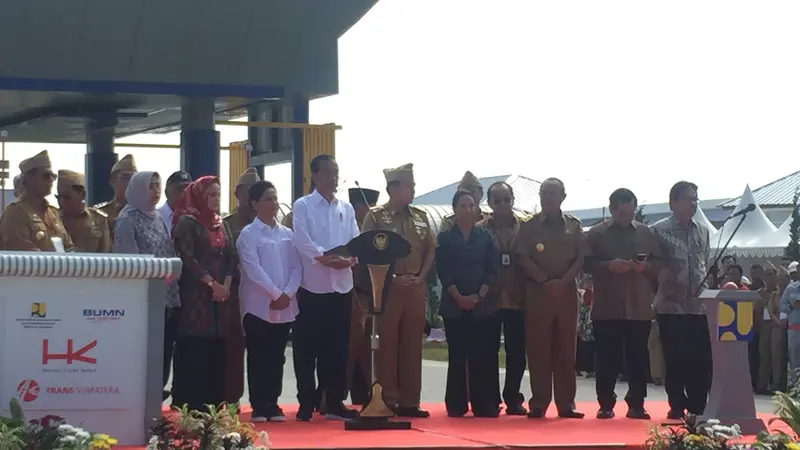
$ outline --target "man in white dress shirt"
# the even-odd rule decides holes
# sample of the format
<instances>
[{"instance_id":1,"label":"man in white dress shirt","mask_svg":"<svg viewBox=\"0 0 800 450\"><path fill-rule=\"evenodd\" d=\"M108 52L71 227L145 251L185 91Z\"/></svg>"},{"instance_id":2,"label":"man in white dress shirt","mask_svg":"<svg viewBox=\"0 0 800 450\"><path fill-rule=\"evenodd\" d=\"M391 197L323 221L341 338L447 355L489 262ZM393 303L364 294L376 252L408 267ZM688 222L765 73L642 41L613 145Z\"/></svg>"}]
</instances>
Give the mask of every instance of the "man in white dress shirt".
<instances>
[{"instance_id":1,"label":"man in white dress shirt","mask_svg":"<svg viewBox=\"0 0 800 450\"><path fill-rule=\"evenodd\" d=\"M315 188L312 193L297 200L293 208L294 241L303 265L303 280L298 295L300 313L296 320L293 333L293 353L300 407L297 416L297 420L306 421L311 419L316 401L315 366L319 367L320 383L325 386L326 418L347 420L356 417L356 412L345 407L343 402L346 397L346 378L353 283L352 270L353 260L336 256L325 256L324 252L347 243L360 233L352 204L335 196L338 185L338 165L331 155L319 155L312 160L310 166L312 182Z\"/></svg>"},{"instance_id":2,"label":"man in white dress shirt","mask_svg":"<svg viewBox=\"0 0 800 450\"><path fill-rule=\"evenodd\" d=\"M164 222L171 236L172 230L174 208L181 196L185 187L192 182L191 175L186 172L180 171L176 171L167 179L165 191L166 202L157 209L159 215Z\"/></svg>"},{"instance_id":3,"label":"man in white dress shirt","mask_svg":"<svg viewBox=\"0 0 800 450\"><path fill-rule=\"evenodd\" d=\"M277 402L281 394L285 353L291 327L299 311L296 297L302 278L302 266L299 255L293 244L293 231L276 221L279 206L275 186L267 181L258 181L249 188L248 194L250 204L257 216L252 223L244 227L237 241L237 249L240 260L241 276L239 292L246 338L248 383L253 422L285 421L285 416Z\"/></svg>"}]
</instances>

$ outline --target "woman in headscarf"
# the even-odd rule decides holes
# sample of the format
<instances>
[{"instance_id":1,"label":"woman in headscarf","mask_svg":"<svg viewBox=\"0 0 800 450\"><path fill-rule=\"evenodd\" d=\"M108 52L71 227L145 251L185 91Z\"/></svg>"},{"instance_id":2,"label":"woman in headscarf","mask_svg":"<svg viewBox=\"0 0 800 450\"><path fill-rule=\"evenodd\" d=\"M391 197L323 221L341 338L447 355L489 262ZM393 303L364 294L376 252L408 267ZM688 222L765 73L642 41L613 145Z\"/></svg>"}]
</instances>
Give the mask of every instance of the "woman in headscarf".
<instances>
[{"instance_id":1,"label":"woman in headscarf","mask_svg":"<svg viewBox=\"0 0 800 450\"><path fill-rule=\"evenodd\" d=\"M190 409L201 410L207 405L220 405L224 403L225 353L226 338L230 336L232 305L228 303L233 272L236 263L233 238L227 234L218 213L221 193L219 178L212 176L205 176L199 178L185 188L176 208L173 219L173 235L176 252L183 262L183 269L179 283L182 308L178 329L178 338L176 343L173 394L173 405L187 405Z\"/></svg>"},{"instance_id":2,"label":"woman in headscarf","mask_svg":"<svg viewBox=\"0 0 800 450\"><path fill-rule=\"evenodd\" d=\"M113 249L113 253L144 254L167 258L175 257L175 251L166 226L155 209L161 195L161 180L159 174L155 172L144 171L133 174L126 189L126 205L119 214L114 226L115 231ZM177 281L172 281L168 284L166 302L163 365L163 386L167 384L171 367L178 313L181 309ZM170 394L165 390L164 399Z\"/></svg>"}]
</instances>

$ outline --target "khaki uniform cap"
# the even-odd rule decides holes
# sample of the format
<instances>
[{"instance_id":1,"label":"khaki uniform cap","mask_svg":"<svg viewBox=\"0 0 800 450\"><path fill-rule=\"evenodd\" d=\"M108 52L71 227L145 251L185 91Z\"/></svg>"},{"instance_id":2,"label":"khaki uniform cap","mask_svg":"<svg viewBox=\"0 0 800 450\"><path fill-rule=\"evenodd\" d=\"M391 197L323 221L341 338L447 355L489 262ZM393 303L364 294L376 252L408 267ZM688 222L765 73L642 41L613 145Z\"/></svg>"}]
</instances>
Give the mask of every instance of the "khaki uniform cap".
<instances>
[{"instance_id":1,"label":"khaki uniform cap","mask_svg":"<svg viewBox=\"0 0 800 450\"><path fill-rule=\"evenodd\" d=\"M255 168L248 168L239 178L236 187L244 185L250 186L261 180Z\"/></svg>"},{"instance_id":2,"label":"khaki uniform cap","mask_svg":"<svg viewBox=\"0 0 800 450\"><path fill-rule=\"evenodd\" d=\"M386 179L387 184L397 181L405 182L414 183L413 164L409 163L399 167L391 169L384 169L383 172Z\"/></svg>"},{"instance_id":3,"label":"khaki uniform cap","mask_svg":"<svg viewBox=\"0 0 800 450\"><path fill-rule=\"evenodd\" d=\"M122 171L127 172L138 172L137 167L133 155L128 154L118 161L112 168L111 173Z\"/></svg>"},{"instance_id":4,"label":"khaki uniform cap","mask_svg":"<svg viewBox=\"0 0 800 450\"><path fill-rule=\"evenodd\" d=\"M19 164L20 171L24 174L36 169L43 168L48 168L52 167L50 158L47 150L45 150L30 158L24 160Z\"/></svg>"},{"instance_id":5,"label":"khaki uniform cap","mask_svg":"<svg viewBox=\"0 0 800 450\"><path fill-rule=\"evenodd\" d=\"M466 171L459 184L457 189L465 189L467 190L476 188L479 189L484 189L478 178L470 171Z\"/></svg>"},{"instance_id":6,"label":"khaki uniform cap","mask_svg":"<svg viewBox=\"0 0 800 450\"><path fill-rule=\"evenodd\" d=\"M73 186L85 187L85 176L80 173L68 170L58 170L58 182L59 186L66 187L75 187Z\"/></svg>"}]
</instances>

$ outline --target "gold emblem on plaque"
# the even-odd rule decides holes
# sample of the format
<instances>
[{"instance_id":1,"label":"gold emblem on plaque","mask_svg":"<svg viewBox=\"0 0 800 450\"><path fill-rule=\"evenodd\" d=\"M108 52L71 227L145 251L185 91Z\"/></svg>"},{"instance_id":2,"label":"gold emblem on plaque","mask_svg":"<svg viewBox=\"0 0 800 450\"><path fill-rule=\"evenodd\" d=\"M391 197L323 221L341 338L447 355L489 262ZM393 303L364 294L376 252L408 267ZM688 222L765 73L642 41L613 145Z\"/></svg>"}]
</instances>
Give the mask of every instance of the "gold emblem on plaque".
<instances>
[{"instance_id":1,"label":"gold emblem on plaque","mask_svg":"<svg viewBox=\"0 0 800 450\"><path fill-rule=\"evenodd\" d=\"M536 246L536 251L540 253L544 251L544 244L542 243L537 243Z\"/></svg>"},{"instance_id":2,"label":"gold emblem on plaque","mask_svg":"<svg viewBox=\"0 0 800 450\"><path fill-rule=\"evenodd\" d=\"M388 243L388 236L383 233L379 233L374 236L373 243L374 247L378 250L383 250L387 247Z\"/></svg>"}]
</instances>

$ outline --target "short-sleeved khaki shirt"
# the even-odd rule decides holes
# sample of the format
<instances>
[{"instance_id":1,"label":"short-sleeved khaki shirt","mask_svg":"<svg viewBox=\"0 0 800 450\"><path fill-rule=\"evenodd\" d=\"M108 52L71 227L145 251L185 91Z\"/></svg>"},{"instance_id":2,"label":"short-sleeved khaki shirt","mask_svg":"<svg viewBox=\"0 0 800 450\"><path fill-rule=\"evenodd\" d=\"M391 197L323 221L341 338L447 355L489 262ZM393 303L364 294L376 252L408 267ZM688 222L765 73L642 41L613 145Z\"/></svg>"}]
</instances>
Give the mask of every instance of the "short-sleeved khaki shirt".
<instances>
[{"instance_id":1,"label":"short-sleeved khaki shirt","mask_svg":"<svg viewBox=\"0 0 800 450\"><path fill-rule=\"evenodd\" d=\"M411 206L397 210L392 209L386 204L371 209L372 213L367 214L361 227L362 232L378 229L387 230L397 233L411 244L411 252L408 257L398 260L395 266L395 275L408 275L419 276L426 257L435 250L436 243L430 227L427 214L421 209Z\"/></svg>"},{"instance_id":2,"label":"short-sleeved khaki shirt","mask_svg":"<svg viewBox=\"0 0 800 450\"><path fill-rule=\"evenodd\" d=\"M80 215L75 217L61 217L63 223L73 242L76 251L91 253L109 253L112 249L112 243L109 224L107 215L101 211L94 208L86 207Z\"/></svg>"},{"instance_id":3,"label":"short-sleeved khaki shirt","mask_svg":"<svg viewBox=\"0 0 800 450\"><path fill-rule=\"evenodd\" d=\"M0 249L10 251L45 251L52 252L56 251L52 238L60 238L65 250L72 250L74 246L70 237L60 217L58 209L50 205L45 200L45 207L44 214L41 214L33 204L23 196L12 201L3 213L0 223Z\"/></svg>"}]
</instances>

